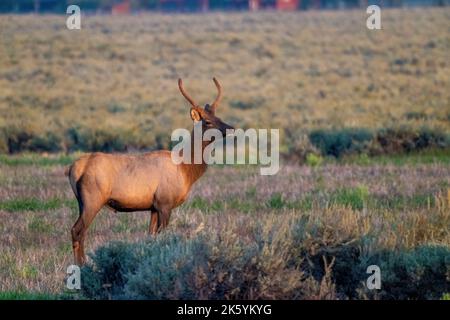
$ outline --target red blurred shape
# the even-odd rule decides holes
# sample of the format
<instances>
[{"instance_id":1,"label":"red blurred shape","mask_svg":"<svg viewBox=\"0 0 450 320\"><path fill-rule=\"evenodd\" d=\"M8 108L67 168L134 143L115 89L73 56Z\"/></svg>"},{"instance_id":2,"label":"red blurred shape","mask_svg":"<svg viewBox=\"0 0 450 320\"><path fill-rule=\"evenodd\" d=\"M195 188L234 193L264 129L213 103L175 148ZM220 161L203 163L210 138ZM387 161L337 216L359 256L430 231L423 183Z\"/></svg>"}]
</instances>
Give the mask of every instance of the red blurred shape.
<instances>
[{"instance_id":1,"label":"red blurred shape","mask_svg":"<svg viewBox=\"0 0 450 320\"><path fill-rule=\"evenodd\" d=\"M276 2L276 6L277 10L286 11L293 11L298 9L299 5L299 0L277 0Z\"/></svg>"},{"instance_id":2,"label":"red blurred shape","mask_svg":"<svg viewBox=\"0 0 450 320\"><path fill-rule=\"evenodd\" d=\"M260 8L260 0L249 0L249 10L252 11L258 11Z\"/></svg>"},{"instance_id":3,"label":"red blurred shape","mask_svg":"<svg viewBox=\"0 0 450 320\"><path fill-rule=\"evenodd\" d=\"M122 2L114 5L113 5L111 13L114 15L127 14L131 13L130 12L130 0L126 0Z\"/></svg>"}]
</instances>

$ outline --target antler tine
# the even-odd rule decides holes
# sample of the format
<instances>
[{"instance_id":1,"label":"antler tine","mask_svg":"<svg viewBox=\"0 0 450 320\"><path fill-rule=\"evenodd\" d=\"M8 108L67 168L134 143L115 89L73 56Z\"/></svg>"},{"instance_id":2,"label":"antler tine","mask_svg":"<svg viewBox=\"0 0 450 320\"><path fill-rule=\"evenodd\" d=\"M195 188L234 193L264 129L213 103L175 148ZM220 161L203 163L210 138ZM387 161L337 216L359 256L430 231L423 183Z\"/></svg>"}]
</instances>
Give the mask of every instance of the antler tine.
<instances>
[{"instance_id":1,"label":"antler tine","mask_svg":"<svg viewBox=\"0 0 450 320\"><path fill-rule=\"evenodd\" d=\"M212 103L211 107L214 111L220 102L222 95L222 89L220 84L216 78L214 76L213 80L215 84L218 91L218 94L214 102Z\"/></svg>"},{"instance_id":2,"label":"antler tine","mask_svg":"<svg viewBox=\"0 0 450 320\"><path fill-rule=\"evenodd\" d=\"M189 102L193 107L197 107L197 105L194 101L187 93L184 89L183 87L183 83L181 77L180 79L179 77L178 82L179 89L182 94Z\"/></svg>"}]
</instances>

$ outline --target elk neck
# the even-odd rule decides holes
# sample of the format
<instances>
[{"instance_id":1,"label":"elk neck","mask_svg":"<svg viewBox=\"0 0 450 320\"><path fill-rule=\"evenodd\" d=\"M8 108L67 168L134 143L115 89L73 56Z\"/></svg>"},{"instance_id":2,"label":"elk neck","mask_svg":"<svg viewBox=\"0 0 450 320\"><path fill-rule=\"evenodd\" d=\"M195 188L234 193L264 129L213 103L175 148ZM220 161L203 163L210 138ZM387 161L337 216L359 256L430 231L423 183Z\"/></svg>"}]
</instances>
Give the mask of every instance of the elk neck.
<instances>
[{"instance_id":1,"label":"elk neck","mask_svg":"<svg viewBox=\"0 0 450 320\"><path fill-rule=\"evenodd\" d=\"M203 157L203 154L205 147L211 143L211 141L202 141L201 150L201 163L195 163L194 158L194 130L191 131L191 163L181 163L181 167L184 174L187 178L191 185L201 177L205 173L207 166Z\"/></svg>"}]
</instances>

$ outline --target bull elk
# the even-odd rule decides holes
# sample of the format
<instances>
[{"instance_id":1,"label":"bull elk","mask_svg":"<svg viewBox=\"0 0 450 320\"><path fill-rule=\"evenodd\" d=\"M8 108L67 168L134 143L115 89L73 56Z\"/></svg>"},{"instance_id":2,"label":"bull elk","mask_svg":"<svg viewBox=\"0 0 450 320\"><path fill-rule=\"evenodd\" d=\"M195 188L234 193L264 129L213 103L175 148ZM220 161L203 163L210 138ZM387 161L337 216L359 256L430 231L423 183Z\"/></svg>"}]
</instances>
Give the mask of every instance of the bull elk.
<instances>
[{"instance_id":1,"label":"bull elk","mask_svg":"<svg viewBox=\"0 0 450 320\"><path fill-rule=\"evenodd\" d=\"M94 218L103 207L122 212L151 211L149 233L153 235L167 227L172 209L180 205L185 201L192 186L206 172L207 166L202 157L202 162L196 165L193 160L189 163L175 164L171 158L171 152L167 150L162 150L139 154L107 154L98 152L85 155L74 162L67 171L71 187L77 199L79 208L79 216L71 231L75 263L81 265L85 263L84 243L87 231ZM225 136L228 129L234 129L214 115L222 97L221 85L214 77L213 79L218 92L216 99L211 105L207 104L203 108L196 104L190 96L184 89L182 79L177 80L180 92L191 105L190 116L195 123L201 121L201 127L203 131L212 128L218 129ZM202 146L202 151L212 141L203 141ZM192 160L195 155L191 154Z\"/></svg>"}]
</instances>

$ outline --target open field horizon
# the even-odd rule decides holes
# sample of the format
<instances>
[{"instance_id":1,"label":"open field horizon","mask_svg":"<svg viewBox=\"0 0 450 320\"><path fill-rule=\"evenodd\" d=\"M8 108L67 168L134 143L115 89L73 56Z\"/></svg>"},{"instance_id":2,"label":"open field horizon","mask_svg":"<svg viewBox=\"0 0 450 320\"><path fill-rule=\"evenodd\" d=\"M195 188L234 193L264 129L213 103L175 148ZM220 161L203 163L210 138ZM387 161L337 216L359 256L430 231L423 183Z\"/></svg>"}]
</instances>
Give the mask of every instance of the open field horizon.
<instances>
[{"instance_id":1,"label":"open field horizon","mask_svg":"<svg viewBox=\"0 0 450 320\"><path fill-rule=\"evenodd\" d=\"M69 150L78 149L146 149L169 147L171 130L190 126L188 109L177 88L177 77L183 77L187 89L200 104L210 103L216 94L211 77L217 76L224 87L224 98L219 112L222 118L237 127L281 128L283 150L291 148L301 136L314 129L363 128L374 130L404 126L413 131L425 126L450 136L450 64L448 60L450 41L448 30L450 7L420 9L383 9L382 30L367 30L365 11L341 11L279 13L275 12L175 15L147 14L135 16L83 16L81 31L68 31L65 26L65 16L0 16L0 152Z\"/></svg>"}]
</instances>

